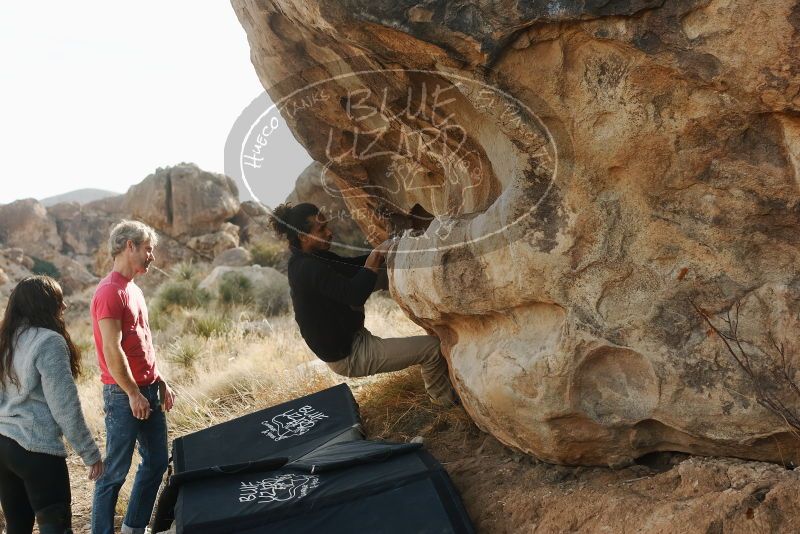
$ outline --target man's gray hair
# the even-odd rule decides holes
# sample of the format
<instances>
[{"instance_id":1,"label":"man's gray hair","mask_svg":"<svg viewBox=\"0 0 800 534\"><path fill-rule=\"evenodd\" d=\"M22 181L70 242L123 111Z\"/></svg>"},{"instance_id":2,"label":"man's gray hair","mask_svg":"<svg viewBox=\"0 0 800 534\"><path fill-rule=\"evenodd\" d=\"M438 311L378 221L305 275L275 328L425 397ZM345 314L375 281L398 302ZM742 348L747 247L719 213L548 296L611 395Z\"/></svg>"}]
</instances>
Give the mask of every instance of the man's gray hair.
<instances>
[{"instance_id":1,"label":"man's gray hair","mask_svg":"<svg viewBox=\"0 0 800 534\"><path fill-rule=\"evenodd\" d=\"M149 240L152 247L157 246L158 237L154 229L147 225L141 222L132 220L123 220L112 228L109 240L109 251L112 259L126 248L127 241L131 240L136 247Z\"/></svg>"}]
</instances>

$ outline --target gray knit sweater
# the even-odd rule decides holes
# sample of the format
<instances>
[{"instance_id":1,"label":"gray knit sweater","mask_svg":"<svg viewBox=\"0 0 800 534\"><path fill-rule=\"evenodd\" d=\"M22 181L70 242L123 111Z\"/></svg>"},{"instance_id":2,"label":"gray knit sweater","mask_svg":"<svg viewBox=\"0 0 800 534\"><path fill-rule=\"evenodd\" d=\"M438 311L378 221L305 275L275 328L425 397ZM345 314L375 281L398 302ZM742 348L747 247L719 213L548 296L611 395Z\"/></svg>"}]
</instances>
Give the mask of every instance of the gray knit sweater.
<instances>
[{"instance_id":1,"label":"gray knit sweater","mask_svg":"<svg viewBox=\"0 0 800 534\"><path fill-rule=\"evenodd\" d=\"M67 453L62 438L62 434L88 467L101 459L100 452L85 422L74 380L71 374L68 349L63 336L51 330L42 328L28 328L18 334L14 346L12 367L19 381L19 388L7 379L0 386L0 434L12 439L28 451L66 457Z\"/></svg>"}]
</instances>

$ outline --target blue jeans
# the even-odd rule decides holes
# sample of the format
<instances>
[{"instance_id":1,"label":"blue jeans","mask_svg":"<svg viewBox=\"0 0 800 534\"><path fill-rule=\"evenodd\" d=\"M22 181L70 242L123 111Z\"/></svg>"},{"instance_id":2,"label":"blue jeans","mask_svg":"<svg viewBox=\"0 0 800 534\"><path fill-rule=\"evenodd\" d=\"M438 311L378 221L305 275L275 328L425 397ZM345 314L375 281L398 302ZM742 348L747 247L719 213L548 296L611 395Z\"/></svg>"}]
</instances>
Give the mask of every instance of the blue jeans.
<instances>
[{"instance_id":1,"label":"blue jeans","mask_svg":"<svg viewBox=\"0 0 800 534\"><path fill-rule=\"evenodd\" d=\"M150 520L157 493L168 464L167 430L165 416L160 406L158 383L139 388L142 394L149 400L152 412L147 420L139 420L133 416L127 395L118 385L103 385L106 435L105 473L96 483L93 501L91 524L93 534L113 534L115 510L119 492L125 480L131 465L134 448L138 441L141 461L136 474L123 524L123 532L136 534L143 533Z\"/></svg>"}]
</instances>

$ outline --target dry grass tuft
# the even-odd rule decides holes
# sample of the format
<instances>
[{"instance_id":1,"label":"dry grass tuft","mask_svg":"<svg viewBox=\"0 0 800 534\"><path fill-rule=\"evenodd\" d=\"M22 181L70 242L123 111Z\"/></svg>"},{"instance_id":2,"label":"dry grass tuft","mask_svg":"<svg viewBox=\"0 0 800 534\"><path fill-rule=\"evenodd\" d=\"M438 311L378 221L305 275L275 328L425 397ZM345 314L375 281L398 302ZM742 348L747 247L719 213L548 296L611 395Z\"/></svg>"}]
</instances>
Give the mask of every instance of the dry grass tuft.
<instances>
[{"instance_id":1,"label":"dry grass tuft","mask_svg":"<svg viewBox=\"0 0 800 534\"><path fill-rule=\"evenodd\" d=\"M357 389L357 396L366 432L370 439L383 439L397 441L408 441L417 436L423 437L447 430L465 431L470 428L474 428L474 424L461 407L446 408L435 405L429 400L418 370L414 368L372 379L371 383Z\"/></svg>"}]
</instances>

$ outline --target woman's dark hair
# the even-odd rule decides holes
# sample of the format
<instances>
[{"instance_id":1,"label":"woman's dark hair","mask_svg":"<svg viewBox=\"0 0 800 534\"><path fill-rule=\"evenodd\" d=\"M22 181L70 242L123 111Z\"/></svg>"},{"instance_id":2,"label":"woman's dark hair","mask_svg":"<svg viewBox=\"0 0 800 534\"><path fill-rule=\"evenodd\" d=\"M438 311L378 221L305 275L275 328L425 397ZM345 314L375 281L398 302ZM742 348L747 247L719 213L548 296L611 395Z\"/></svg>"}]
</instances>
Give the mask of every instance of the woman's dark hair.
<instances>
[{"instance_id":1,"label":"woman's dark hair","mask_svg":"<svg viewBox=\"0 0 800 534\"><path fill-rule=\"evenodd\" d=\"M301 203L293 206L292 204L287 202L278 206L274 209L270 219L270 224L275 233L286 238L293 247L300 248L299 235L305 234L310 232L312 223L309 221L310 217L314 217L319 213L319 209L316 205L309 203Z\"/></svg>"},{"instance_id":2,"label":"woman's dark hair","mask_svg":"<svg viewBox=\"0 0 800 534\"><path fill-rule=\"evenodd\" d=\"M80 353L68 334L63 317L64 306L63 293L58 283L49 276L40 275L28 277L19 282L10 295L2 322L0 324L0 388L8 378L12 384L19 386L19 381L12 368L15 334L31 327L45 328L55 331L65 339L69 353L72 376L77 377L80 372Z\"/></svg>"}]
</instances>

